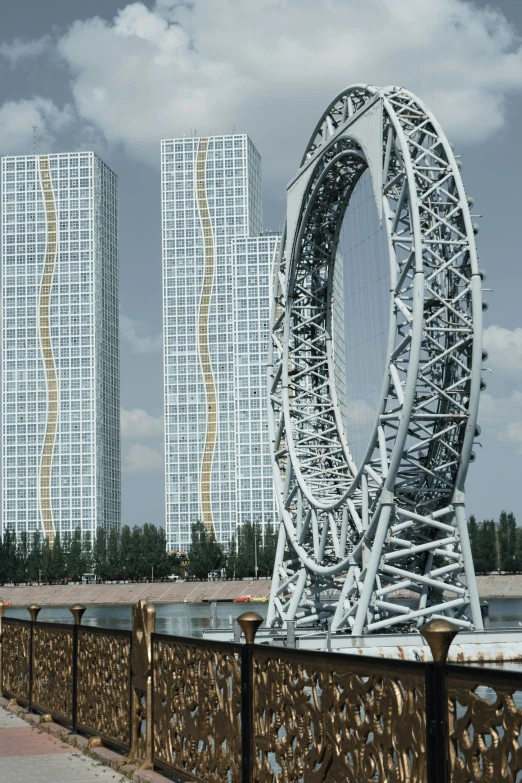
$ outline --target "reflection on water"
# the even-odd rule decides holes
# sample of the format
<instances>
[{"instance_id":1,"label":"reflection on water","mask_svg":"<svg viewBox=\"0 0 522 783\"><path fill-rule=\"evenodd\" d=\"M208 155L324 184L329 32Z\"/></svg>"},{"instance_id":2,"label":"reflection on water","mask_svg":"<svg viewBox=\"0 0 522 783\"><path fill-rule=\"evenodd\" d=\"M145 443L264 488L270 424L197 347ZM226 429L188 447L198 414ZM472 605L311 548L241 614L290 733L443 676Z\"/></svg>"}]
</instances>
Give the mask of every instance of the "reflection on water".
<instances>
[{"instance_id":1,"label":"reflection on water","mask_svg":"<svg viewBox=\"0 0 522 783\"><path fill-rule=\"evenodd\" d=\"M201 637L203 630L210 628L211 604L190 604L156 604L156 632L174 635ZM109 628L131 629L131 605L88 605L82 620L83 624ZM265 619L267 611L268 603L217 603L216 608L216 628L233 627L233 619L246 611L252 610L257 612ZM69 609L65 607L43 607L37 620L61 623L72 623L73 619ZM29 612L23 608L6 608L5 616L29 619Z\"/></svg>"},{"instance_id":2,"label":"reflection on water","mask_svg":"<svg viewBox=\"0 0 522 783\"><path fill-rule=\"evenodd\" d=\"M156 629L158 633L163 633L184 636L190 635L200 637L203 630L210 628L211 604L190 604L156 604ZM88 605L82 621L84 624L112 628L131 629L131 607L127 605ZM522 628L522 598L510 598L506 599L488 599L491 628ZM265 619L267 611L268 603L217 603L216 608L217 619L215 627L222 628L232 627L230 620L249 610L256 611ZM67 607L43 607L39 615L38 620L62 623L72 623L72 616ZM28 610L21 608L6 608L6 616L29 619Z\"/></svg>"},{"instance_id":3,"label":"reflection on water","mask_svg":"<svg viewBox=\"0 0 522 783\"><path fill-rule=\"evenodd\" d=\"M517 598L495 599L488 599L491 627L514 628L522 627L522 598Z\"/></svg>"}]
</instances>

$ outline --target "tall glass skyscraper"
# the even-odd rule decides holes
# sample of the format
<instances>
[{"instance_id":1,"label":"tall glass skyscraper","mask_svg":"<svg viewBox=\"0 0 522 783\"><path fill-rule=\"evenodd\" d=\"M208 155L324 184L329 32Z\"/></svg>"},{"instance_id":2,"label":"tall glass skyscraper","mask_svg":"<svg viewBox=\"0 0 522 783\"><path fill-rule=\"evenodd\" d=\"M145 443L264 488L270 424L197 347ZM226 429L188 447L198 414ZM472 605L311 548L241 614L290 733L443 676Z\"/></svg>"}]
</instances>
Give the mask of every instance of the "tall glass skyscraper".
<instances>
[{"instance_id":1,"label":"tall glass skyscraper","mask_svg":"<svg viewBox=\"0 0 522 783\"><path fill-rule=\"evenodd\" d=\"M272 468L268 444L267 421L267 356L269 335L270 291L275 270L280 237L276 235L263 235L255 238L238 238L231 241L231 253L233 274L234 306L235 404L235 432L236 438L235 461L237 523L241 524L248 521L263 524L276 522Z\"/></svg>"},{"instance_id":2,"label":"tall glass skyscraper","mask_svg":"<svg viewBox=\"0 0 522 783\"><path fill-rule=\"evenodd\" d=\"M52 540L57 530L61 535L78 527L92 533L99 524L108 528L120 525L121 505L120 474L120 417L118 222L117 177L93 152L6 157L2 158L2 318L3 330L2 371L3 463L3 526L18 533L40 531Z\"/></svg>"},{"instance_id":3,"label":"tall glass skyscraper","mask_svg":"<svg viewBox=\"0 0 522 783\"><path fill-rule=\"evenodd\" d=\"M242 515L242 498L253 498L253 489L262 489L265 476L261 462L269 464L267 439L257 440L266 424L264 416L266 376L260 369L267 352L270 270L276 238L261 239L262 221L261 162L259 154L246 134L226 136L172 139L162 141L162 186L165 384L166 524L167 541L170 549L183 550L189 547L191 525L200 519L223 543L229 540L240 521L275 521L276 513L271 487L268 505L261 509L250 505ZM250 366L256 362L256 376L243 388L247 397L237 396L242 387L240 368ZM259 452L259 465L251 453L242 462L242 448L255 438ZM251 246L236 244L238 239L256 238ZM248 272L260 263L259 273ZM259 493L256 505L263 499Z\"/></svg>"}]
</instances>

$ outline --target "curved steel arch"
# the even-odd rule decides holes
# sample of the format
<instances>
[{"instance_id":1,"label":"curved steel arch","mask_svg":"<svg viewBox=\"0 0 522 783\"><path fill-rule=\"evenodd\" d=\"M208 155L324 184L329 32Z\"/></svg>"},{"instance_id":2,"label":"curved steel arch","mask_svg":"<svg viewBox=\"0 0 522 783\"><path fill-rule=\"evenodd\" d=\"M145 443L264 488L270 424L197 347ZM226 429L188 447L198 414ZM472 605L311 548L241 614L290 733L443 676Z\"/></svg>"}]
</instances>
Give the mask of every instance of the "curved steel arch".
<instances>
[{"instance_id":1,"label":"curved steel arch","mask_svg":"<svg viewBox=\"0 0 522 783\"><path fill-rule=\"evenodd\" d=\"M482 288L469 206L454 153L435 117L417 97L403 88L353 85L336 97L316 125L296 176L289 185L287 217L274 284L269 365L269 433L281 523L267 624L327 625L356 635L381 631L412 631L430 618L449 615L461 628L483 628L468 535L464 501L464 485L476 430L482 363ZM332 340L332 292L340 229L355 185L369 167L378 210L387 230L391 281L387 363L377 415L364 458L358 466L350 450L350 432L344 433L335 385ZM415 600L390 600L389 595L407 589Z\"/></svg>"}]
</instances>

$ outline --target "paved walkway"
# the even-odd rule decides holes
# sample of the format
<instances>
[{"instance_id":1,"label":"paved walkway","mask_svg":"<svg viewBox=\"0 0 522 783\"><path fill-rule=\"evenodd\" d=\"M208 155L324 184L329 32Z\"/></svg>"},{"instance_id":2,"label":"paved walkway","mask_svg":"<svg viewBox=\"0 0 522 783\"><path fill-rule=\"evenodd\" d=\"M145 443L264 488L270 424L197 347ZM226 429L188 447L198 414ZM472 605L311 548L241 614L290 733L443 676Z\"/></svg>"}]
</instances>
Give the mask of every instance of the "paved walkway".
<instances>
[{"instance_id":1,"label":"paved walkway","mask_svg":"<svg viewBox=\"0 0 522 783\"><path fill-rule=\"evenodd\" d=\"M123 777L112 769L104 766L79 752L72 750L70 746L30 725L20 718L0 708L0 780L4 783L76 783L129 783Z\"/></svg>"}]
</instances>

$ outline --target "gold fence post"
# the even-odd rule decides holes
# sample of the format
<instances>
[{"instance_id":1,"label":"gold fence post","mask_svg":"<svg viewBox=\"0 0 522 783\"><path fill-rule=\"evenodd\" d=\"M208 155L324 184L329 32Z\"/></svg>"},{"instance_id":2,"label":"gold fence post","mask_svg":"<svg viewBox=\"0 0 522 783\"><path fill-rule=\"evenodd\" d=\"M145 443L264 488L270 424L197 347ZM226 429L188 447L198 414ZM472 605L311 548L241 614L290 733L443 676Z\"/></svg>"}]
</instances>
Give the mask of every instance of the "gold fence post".
<instances>
[{"instance_id":1,"label":"gold fence post","mask_svg":"<svg viewBox=\"0 0 522 783\"><path fill-rule=\"evenodd\" d=\"M142 768L152 768L153 752L152 699L152 635L155 629L155 606L141 598L138 603L133 606L132 621L131 682L131 758L143 761ZM142 728L145 720L145 729Z\"/></svg>"},{"instance_id":2,"label":"gold fence post","mask_svg":"<svg viewBox=\"0 0 522 783\"><path fill-rule=\"evenodd\" d=\"M242 630L245 638L245 644L242 649L241 664L241 777L242 783L253 783L253 758L254 754L253 743L254 733L253 729L254 723L254 671L253 648L257 631L263 620L259 614L250 611L242 614L236 620Z\"/></svg>"},{"instance_id":3,"label":"gold fence post","mask_svg":"<svg viewBox=\"0 0 522 783\"><path fill-rule=\"evenodd\" d=\"M82 617L86 610L85 606L76 603L74 606L70 607L70 611L73 616L74 621L73 634L72 673L72 723L73 731L76 731L77 720L78 688L78 627L81 623Z\"/></svg>"},{"instance_id":4,"label":"gold fence post","mask_svg":"<svg viewBox=\"0 0 522 783\"><path fill-rule=\"evenodd\" d=\"M41 607L35 604L32 604L27 607L31 617L31 621L34 622L32 623L37 622L37 618L40 611L41 611Z\"/></svg>"},{"instance_id":5,"label":"gold fence post","mask_svg":"<svg viewBox=\"0 0 522 783\"><path fill-rule=\"evenodd\" d=\"M42 608L33 603L27 607L30 614L31 620L29 654L29 709L32 710L33 692L33 678L34 656L34 624L37 620L38 615Z\"/></svg>"},{"instance_id":6,"label":"gold fence post","mask_svg":"<svg viewBox=\"0 0 522 783\"><path fill-rule=\"evenodd\" d=\"M448 709L446 689L446 675L445 668L450 645L459 631L458 626L443 618L438 618L430 621L420 628L420 632L428 644L432 653L433 663L426 663L426 685L427 777L428 783L448 783L452 777L450 766L448 719Z\"/></svg>"}]
</instances>

